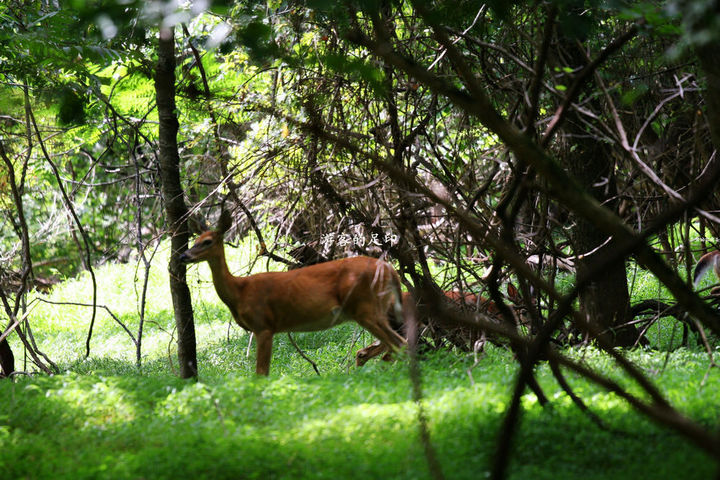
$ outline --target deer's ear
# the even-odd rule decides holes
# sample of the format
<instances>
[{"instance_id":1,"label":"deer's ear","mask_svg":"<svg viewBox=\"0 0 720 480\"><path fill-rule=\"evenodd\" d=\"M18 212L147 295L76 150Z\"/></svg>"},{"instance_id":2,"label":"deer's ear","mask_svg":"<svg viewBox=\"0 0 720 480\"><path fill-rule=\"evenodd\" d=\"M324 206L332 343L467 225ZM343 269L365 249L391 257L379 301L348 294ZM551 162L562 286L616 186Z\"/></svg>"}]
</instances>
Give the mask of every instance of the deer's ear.
<instances>
[{"instance_id":1,"label":"deer's ear","mask_svg":"<svg viewBox=\"0 0 720 480\"><path fill-rule=\"evenodd\" d=\"M222 209L220 217L218 221L217 231L223 234L228 230L229 230L232 225L232 219L231 215L229 211Z\"/></svg>"},{"instance_id":2,"label":"deer's ear","mask_svg":"<svg viewBox=\"0 0 720 480\"><path fill-rule=\"evenodd\" d=\"M189 228L192 233L197 235L204 232L210 230L206 223L204 219L198 215L191 215L188 219L188 224Z\"/></svg>"}]
</instances>

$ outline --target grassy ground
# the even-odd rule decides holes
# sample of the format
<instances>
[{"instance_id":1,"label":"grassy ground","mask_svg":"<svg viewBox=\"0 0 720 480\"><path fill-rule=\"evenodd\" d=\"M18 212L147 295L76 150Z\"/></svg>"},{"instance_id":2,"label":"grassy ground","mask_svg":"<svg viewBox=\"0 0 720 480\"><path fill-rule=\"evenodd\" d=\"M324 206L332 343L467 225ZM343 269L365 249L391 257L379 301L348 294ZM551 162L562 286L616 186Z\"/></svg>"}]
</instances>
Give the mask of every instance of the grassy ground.
<instances>
[{"instance_id":1,"label":"grassy ground","mask_svg":"<svg viewBox=\"0 0 720 480\"><path fill-rule=\"evenodd\" d=\"M21 377L15 383L0 381L0 479L8 478L133 478L430 478L418 434L417 407L411 398L407 364L403 359L391 364L374 361L360 369L350 366L353 351L371 340L366 335L351 347L357 332L351 324L327 332L295 335L299 345L320 365L321 377L296 353L285 336L277 336L270 378L254 378L252 356L246 357L248 336L227 323L229 315L215 297L204 268L192 275L198 331L200 382L179 381L173 374L168 358L174 358L173 327L162 259L151 277L142 368L136 368L132 342L107 314L98 315L90 359L82 358L90 311L85 307L37 304L30 317L39 346L61 365L62 375ZM531 394L524 397L524 411L511 462L511 478L701 479L716 474L717 466L682 438L643 419L617 398L582 380L569 376L578 394L620 434L603 431L581 414L558 388L545 365L540 367L540 380L553 405L542 409ZM517 370L508 351L492 347L469 377L472 358L449 351L431 355L422 362L425 409L433 443L447 478L483 478L490 468L498 432ZM684 413L708 426L719 424L720 372L713 369L706 378L708 357L700 351L680 350L670 353L641 351L630 354ZM101 301L132 329L138 328L134 265L104 267L99 272ZM60 285L50 298L87 302L87 277ZM627 384L611 361L590 349L569 353ZM20 365L23 351L13 343Z\"/></svg>"}]
</instances>

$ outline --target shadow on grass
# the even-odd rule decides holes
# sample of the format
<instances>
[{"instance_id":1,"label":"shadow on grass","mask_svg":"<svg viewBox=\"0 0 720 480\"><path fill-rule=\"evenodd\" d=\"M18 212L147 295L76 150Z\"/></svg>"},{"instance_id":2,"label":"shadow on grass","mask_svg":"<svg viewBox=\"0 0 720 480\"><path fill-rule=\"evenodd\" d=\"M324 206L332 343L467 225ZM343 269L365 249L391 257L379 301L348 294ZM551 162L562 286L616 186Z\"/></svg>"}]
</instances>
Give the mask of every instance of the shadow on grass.
<instances>
[{"instance_id":1,"label":"shadow on grass","mask_svg":"<svg viewBox=\"0 0 720 480\"><path fill-rule=\"evenodd\" d=\"M405 364L375 365L348 374L334 373L324 376L255 378L247 372L218 373L205 383L179 380L160 367L149 367L139 374L122 361L99 362L94 373L41 377L0 383L3 408L0 418L0 470L5 478L314 478L429 478L418 437L415 405L411 400ZM709 478L716 466L676 435L648 423L610 397L597 394L590 403L614 426L632 433L620 436L599 430L562 396L556 396L551 408L542 409L528 397L514 452L510 478L630 478ZM427 413L432 437L447 478L482 478L488 470L511 384L507 379L507 364L501 361L484 362L471 387L463 371L437 356L424 363Z\"/></svg>"}]
</instances>

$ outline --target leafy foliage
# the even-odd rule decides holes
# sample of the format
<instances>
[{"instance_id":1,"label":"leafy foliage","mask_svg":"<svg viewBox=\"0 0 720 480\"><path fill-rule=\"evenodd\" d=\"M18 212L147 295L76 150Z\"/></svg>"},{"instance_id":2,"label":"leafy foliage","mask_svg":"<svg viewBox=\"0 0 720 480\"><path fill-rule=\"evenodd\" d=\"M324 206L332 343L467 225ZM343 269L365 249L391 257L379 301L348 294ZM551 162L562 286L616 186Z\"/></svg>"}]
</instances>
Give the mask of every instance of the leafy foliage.
<instances>
[{"instance_id":1,"label":"leafy foliage","mask_svg":"<svg viewBox=\"0 0 720 480\"><path fill-rule=\"evenodd\" d=\"M330 256L388 251L417 286L418 274L440 288L488 295L491 265L499 283L517 283L524 292L517 332L529 339L556 318L561 302L548 291L561 291L575 306L576 264L561 272L558 261L580 261L592 252L573 241L581 221L567 213L578 205L556 202L574 182L557 185L527 160L547 156L556 172L590 170L587 144L601 152L607 169L587 186L619 224L664 257L680 283L696 252L714 248L718 229L707 212L719 210L717 194L694 202L703 212L654 223L681 202L670 193L686 198L711 165L713 146L703 80L692 52L717 43L717 15L710 15L712 2L496 2L411 2L247 1L182 4L159 2L74 0L66 2L3 2L0 6L0 121L1 286L19 306L30 305L34 339L60 364L62 375L0 383L0 397L13 399L0 421L0 469L18 477L182 477L191 475L261 477L427 477L404 362L348 370L356 333L348 326L318 335L297 335L300 346L318 358L326 376L317 380L285 339L277 339L274 377L266 381L249 378L248 337L228 327L204 269L192 274L201 346L201 383L187 385L171 377L172 329L164 269L168 254L160 239L172 230L160 215L154 75L157 29L174 25L178 48L177 99L180 150L187 198L197 212L212 217L220 203L235 208L233 239L264 236L233 267L234 272L283 268L256 263L259 246L282 259L304 246ZM602 477L611 463L614 477L668 476L705 478L713 465L679 438L639 417L626 403L583 377L569 377L574 390L610 425L638 436L616 436L597 430L555 384L547 366L540 365L537 375L555 408L541 408L537 397L527 394L510 476ZM491 347L468 381L469 357L456 350L430 356L423 364L426 411L442 464L452 478L475 477L488 471L517 368L502 347ZM636 319L650 345L627 355L680 410L711 432L717 421L711 414L718 384L697 339L713 353L718 340L698 330L682 342L682 310L669 318L650 308ZM643 399L649 395L605 354L592 349L561 351ZM627 255L629 289L634 299L678 306L669 291ZM97 272L102 303L90 360L81 358L88 318L87 270ZM565 344L589 341L570 314L560 318L551 340ZM24 296L32 281L53 275L70 279L48 296ZM494 234L531 269L511 268L486 240ZM143 325L142 370L135 366L132 337ZM32 275L24 252L21 213L27 217ZM508 131L538 151L524 158ZM379 234L398 239L395 243L366 241ZM546 282L540 290L529 288L531 275ZM14 198L10 179L20 186L21 203ZM469 216L476 231L460 220L458 212ZM399 180L387 165L408 175ZM44 301L75 301L61 307ZM52 428L64 439L46 438ZM112 267L113 260L137 262ZM144 291L142 268L150 280Z\"/></svg>"}]
</instances>

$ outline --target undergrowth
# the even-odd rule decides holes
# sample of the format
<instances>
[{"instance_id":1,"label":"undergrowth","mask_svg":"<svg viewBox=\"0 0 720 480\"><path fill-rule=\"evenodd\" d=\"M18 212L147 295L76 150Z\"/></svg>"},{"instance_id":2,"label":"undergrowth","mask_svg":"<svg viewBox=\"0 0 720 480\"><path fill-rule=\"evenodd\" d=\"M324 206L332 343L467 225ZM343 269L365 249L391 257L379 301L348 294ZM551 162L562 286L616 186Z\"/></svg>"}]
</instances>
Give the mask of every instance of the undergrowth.
<instances>
[{"instance_id":1,"label":"undergrowth","mask_svg":"<svg viewBox=\"0 0 720 480\"><path fill-rule=\"evenodd\" d=\"M90 312L87 307L50 305L36 300L30 319L38 346L57 362L62 373L53 376L33 375L0 382L0 477L37 479L224 478L430 478L418 429L418 406L412 399L407 358L389 364L375 359L359 370L353 366L354 351L373 340L350 323L329 331L294 335L298 344L319 366L321 377L297 353L285 335L276 336L270 378L255 378L253 344L248 355L249 336L228 322L229 314L216 298L205 267L190 270L199 350L199 381L182 381L174 375L175 350L174 329L163 259L155 260L149 286L141 365L137 367L133 342L109 315L99 310L88 359L84 355ZM540 364L537 377L552 403L543 409L533 394L526 394L510 466L510 478L629 478L709 478L718 466L685 439L646 420L613 394L568 373L569 383L609 428L601 429L573 405L554 380L547 366ZM518 366L505 348L490 346L473 368L473 355L444 351L425 355L422 360L423 404L432 443L447 478L486 478L493 462L499 429L513 388ZM655 383L681 412L711 429L717 426L720 372L709 368L708 356L698 347L661 351L644 348L626 353ZM138 304L135 289L136 265L108 265L98 269L100 303L108 306L131 331L137 332ZM565 352L641 395L640 389L606 356L589 347ZM88 302L88 278L83 276L60 285L47 299L54 301ZM19 366L23 366L22 349L13 342ZM241 261L230 268L240 273L246 264Z\"/></svg>"}]
</instances>

